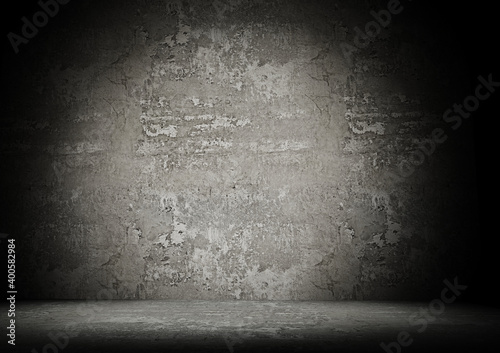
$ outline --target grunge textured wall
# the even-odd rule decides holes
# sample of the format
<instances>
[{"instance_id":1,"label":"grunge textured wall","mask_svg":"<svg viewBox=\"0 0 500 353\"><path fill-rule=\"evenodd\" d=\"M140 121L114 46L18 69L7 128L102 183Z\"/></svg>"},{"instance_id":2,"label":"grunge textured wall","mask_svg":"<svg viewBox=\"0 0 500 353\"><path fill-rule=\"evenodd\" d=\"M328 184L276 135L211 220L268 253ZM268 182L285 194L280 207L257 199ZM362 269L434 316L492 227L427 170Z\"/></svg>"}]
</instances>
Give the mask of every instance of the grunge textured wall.
<instances>
[{"instance_id":1,"label":"grunge textured wall","mask_svg":"<svg viewBox=\"0 0 500 353\"><path fill-rule=\"evenodd\" d=\"M25 298L92 298L101 288L111 289L117 298L178 299L290 299L313 300L422 298L433 294L447 276L467 273L472 251L464 236L473 233L474 168L468 127L452 132L441 115L468 93L469 84L459 46L455 46L448 32L441 32L418 16L410 2L400 2L405 9L363 47L356 46L356 27L364 31L372 12L387 8L387 1L262 1L258 0L168 1L71 1L28 43L19 45L19 52L2 71L8 82L2 125L2 227L18 239L19 272ZM441 143L428 142L433 131L441 132Z\"/></svg>"}]
</instances>

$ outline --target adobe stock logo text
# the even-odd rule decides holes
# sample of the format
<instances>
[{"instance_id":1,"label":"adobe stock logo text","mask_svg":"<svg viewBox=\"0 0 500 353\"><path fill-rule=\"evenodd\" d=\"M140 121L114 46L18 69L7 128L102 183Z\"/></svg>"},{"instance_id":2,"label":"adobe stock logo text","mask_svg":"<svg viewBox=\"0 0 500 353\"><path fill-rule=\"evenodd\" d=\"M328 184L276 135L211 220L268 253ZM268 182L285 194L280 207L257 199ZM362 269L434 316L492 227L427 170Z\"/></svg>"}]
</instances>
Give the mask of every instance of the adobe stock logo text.
<instances>
[{"instance_id":1,"label":"adobe stock logo text","mask_svg":"<svg viewBox=\"0 0 500 353\"><path fill-rule=\"evenodd\" d=\"M28 44L30 39L32 39L39 33L39 29L47 25L49 21L49 19L55 17L58 13L61 5L66 5L71 0L39 0L38 4L41 10L34 13L30 20L25 16L21 17L22 26L19 34L12 32L7 33L7 37L16 55L19 51L19 46L22 44Z\"/></svg>"}]
</instances>

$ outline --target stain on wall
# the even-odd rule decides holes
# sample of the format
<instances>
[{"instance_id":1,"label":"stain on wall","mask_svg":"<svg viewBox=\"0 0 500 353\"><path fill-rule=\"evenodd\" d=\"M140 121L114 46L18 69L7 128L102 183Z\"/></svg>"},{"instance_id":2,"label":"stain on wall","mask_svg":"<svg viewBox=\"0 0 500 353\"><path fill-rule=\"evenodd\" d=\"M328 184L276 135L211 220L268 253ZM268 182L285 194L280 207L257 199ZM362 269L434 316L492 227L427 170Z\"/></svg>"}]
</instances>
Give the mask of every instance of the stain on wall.
<instances>
[{"instance_id":1,"label":"stain on wall","mask_svg":"<svg viewBox=\"0 0 500 353\"><path fill-rule=\"evenodd\" d=\"M441 115L461 92L461 64L450 45L436 53L433 46L444 45L446 36L420 26L408 3L406 11L364 48L356 48L346 56L345 43L354 48L355 27L367 23L381 2L220 0L212 1L137 1L69 3L51 27L22 49L16 60L17 70L9 70L11 87L0 152L10 172L2 175L8 225L22 242L24 255L21 266L25 297L58 298L88 298L106 287L119 298L318 300L418 298L427 295L450 272L465 268L467 248L463 235L474 228L469 217L461 217L471 211L469 200L472 181L466 172L472 164L470 145L463 139L444 143L407 177L401 168L435 128L444 127Z\"/></svg>"}]
</instances>

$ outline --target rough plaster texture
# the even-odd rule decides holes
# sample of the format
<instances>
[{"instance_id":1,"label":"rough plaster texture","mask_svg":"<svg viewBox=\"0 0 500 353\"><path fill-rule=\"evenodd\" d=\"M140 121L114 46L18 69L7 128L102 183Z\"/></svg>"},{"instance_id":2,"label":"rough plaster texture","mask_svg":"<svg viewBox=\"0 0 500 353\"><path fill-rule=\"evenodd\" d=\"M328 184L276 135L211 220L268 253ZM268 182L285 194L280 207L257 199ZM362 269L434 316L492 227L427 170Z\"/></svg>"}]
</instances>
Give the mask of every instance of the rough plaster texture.
<instances>
[{"instance_id":1,"label":"rough plaster texture","mask_svg":"<svg viewBox=\"0 0 500 353\"><path fill-rule=\"evenodd\" d=\"M217 1L93 1L70 5L41 36L23 48L21 69L10 71L13 83L1 152L15 178L3 176L9 207L23 222L15 231L23 241L22 279L26 296L48 298L93 298L102 288L112 290L116 298L317 300L414 298L425 296L452 271L459 272L466 264L464 234L472 229L462 215L469 212L467 174L455 172L457 165L468 171L470 146L447 141L409 177L401 177L399 167L435 127L443 127L441 116L459 90L461 62L446 48L436 52L435 47L443 44L434 31L424 29L415 21L397 19L368 46L345 58L341 43L353 44L354 28L370 21L369 11L384 4L373 2L334 2L223 0Z\"/></svg>"}]
</instances>

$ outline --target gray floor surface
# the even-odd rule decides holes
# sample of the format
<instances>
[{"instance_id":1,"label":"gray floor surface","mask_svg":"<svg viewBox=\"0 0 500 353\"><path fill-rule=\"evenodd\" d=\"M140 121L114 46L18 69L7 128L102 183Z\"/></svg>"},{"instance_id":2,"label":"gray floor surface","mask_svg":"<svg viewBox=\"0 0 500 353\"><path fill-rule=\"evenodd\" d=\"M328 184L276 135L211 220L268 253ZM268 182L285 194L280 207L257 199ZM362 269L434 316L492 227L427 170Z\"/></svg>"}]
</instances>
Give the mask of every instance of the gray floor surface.
<instances>
[{"instance_id":1,"label":"gray floor surface","mask_svg":"<svg viewBox=\"0 0 500 353\"><path fill-rule=\"evenodd\" d=\"M499 352L497 345L500 338L500 309L454 303L443 306L430 306L428 302L374 302L214 301L33 301L16 303L16 352L44 353L69 352L268 352L389 352L397 353L414 352ZM7 344L5 352L14 351L12 346ZM386 344L386 350L382 348L381 344Z\"/></svg>"}]
</instances>

